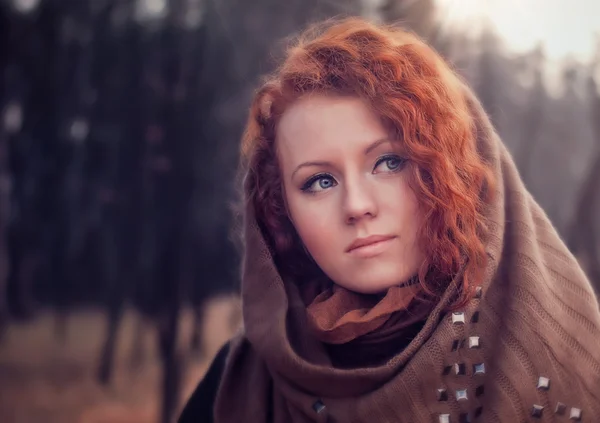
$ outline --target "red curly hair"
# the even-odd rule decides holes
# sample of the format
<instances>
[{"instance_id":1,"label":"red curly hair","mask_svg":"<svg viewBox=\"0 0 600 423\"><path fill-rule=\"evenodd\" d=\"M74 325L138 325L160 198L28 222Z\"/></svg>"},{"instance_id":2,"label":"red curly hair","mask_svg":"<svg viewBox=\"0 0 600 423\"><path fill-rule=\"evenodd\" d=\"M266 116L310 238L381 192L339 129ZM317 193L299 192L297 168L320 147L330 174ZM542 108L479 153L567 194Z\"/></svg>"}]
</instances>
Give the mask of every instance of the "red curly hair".
<instances>
[{"instance_id":1,"label":"red curly hair","mask_svg":"<svg viewBox=\"0 0 600 423\"><path fill-rule=\"evenodd\" d=\"M245 199L250 202L278 265L302 280L297 272L315 271L315 265L305 251L287 214L276 152L276 131L280 118L289 106L301 97L311 93L354 96L365 100L391 130L407 155L410 186L414 190L425 218L419 234L423 250L427 258L419 270L419 281L426 293L439 297L456 274L463 271L462 286L455 305L462 305L467 301L482 275L487 259L485 250L484 193L492 192L493 178L488 166L478 154L474 126L462 89L463 83L437 53L411 32L389 26L381 26L356 18L334 22L330 21L312 27L299 37L287 51L282 65L257 92L253 101L241 147L242 171L245 177Z\"/></svg>"}]
</instances>

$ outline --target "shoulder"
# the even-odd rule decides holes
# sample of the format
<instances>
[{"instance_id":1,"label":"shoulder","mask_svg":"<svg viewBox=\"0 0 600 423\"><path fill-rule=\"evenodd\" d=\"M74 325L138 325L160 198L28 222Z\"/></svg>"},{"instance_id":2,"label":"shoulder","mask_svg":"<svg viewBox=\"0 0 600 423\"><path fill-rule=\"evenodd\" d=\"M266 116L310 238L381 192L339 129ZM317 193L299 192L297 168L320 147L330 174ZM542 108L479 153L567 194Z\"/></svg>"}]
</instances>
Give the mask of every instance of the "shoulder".
<instances>
[{"instance_id":1,"label":"shoulder","mask_svg":"<svg viewBox=\"0 0 600 423\"><path fill-rule=\"evenodd\" d=\"M213 423L213 407L225 366L227 356L231 345L227 342L219 351L213 360L203 379L199 383L186 404L179 418L178 423Z\"/></svg>"}]
</instances>

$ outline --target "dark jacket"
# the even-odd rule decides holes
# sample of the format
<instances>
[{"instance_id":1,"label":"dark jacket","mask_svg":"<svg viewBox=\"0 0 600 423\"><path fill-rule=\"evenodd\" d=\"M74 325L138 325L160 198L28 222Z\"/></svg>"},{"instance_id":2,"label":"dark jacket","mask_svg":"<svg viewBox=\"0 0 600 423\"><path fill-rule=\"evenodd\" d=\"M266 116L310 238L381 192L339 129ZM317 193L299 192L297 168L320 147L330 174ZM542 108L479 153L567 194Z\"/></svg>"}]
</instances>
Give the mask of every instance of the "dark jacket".
<instances>
[{"instance_id":1,"label":"dark jacket","mask_svg":"<svg viewBox=\"0 0 600 423\"><path fill-rule=\"evenodd\" d=\"M179 418L178 423L213 423L213 406L215 401L217 390L219 386L224 368L226 359L229 349L229 345L227 342L220 350L215 357L205 376L196 388L184 408Z\"/></svg>"}]
</instances>

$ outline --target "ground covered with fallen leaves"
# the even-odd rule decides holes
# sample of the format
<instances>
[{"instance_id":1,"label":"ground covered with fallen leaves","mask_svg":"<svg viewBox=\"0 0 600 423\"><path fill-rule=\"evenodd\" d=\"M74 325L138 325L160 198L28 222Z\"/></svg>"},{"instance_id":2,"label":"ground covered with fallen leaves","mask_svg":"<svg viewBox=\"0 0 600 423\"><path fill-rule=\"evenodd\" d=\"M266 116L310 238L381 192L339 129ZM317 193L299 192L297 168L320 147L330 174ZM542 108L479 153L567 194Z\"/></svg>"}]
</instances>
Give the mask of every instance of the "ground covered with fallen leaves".
<instances>
[{"instance_id":1,"label":"ground covered with fallen leaves","mask_svg":"<svg viewBox=\"0 0 600 423\"><path fill-rule=\"evenodd\" d=\"M161 370L156 351L156 332L150 324L142 328L145 360L139 368L132 367L131 362L134 332L139 330L139 316L133 312L127 313L119 335L116 363L113 382L110 387L102 387L94 379L106 324L105 318L100 311L84 310L72 313L68 318L67 337L62 342L55 336L55 316L50 313L40 313L33 321L11 325L5 335L0 346L0 423L158 423L160 404L159 389ZM231 316L239 305L236 299L220 298L212 301L206 308L203 332L203 353L186 358L180 408L184 404L219 348L232 335ZM190 310L182 313L180 340L181 348L185 349L189 343L193 325Z\"/></svg>"}]
</instances>

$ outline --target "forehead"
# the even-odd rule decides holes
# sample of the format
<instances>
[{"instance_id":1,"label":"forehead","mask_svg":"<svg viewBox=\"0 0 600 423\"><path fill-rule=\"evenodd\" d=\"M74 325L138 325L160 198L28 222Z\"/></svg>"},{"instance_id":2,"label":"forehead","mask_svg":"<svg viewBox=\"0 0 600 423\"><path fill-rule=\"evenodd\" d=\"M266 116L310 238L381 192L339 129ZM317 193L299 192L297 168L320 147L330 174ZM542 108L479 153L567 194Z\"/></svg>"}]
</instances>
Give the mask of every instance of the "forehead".
<instances>
[{"instance_id":1,"label":"forehead","mask_svg":"<svg viewBox=\"0 0 600 423\"><path fill-rule=\"evenodd\" d=\"M372 111L367 103L358 98L352 97L337 97L316 95L300 99L295 103L283 114L277 129L277 146L280 153L304 157L328 150L332 151L341 150L347 151L356 148L364 149L365 145L370 143L377 139L386 137L387 132L378 116Z\"/></svg>"}]
</instances>

